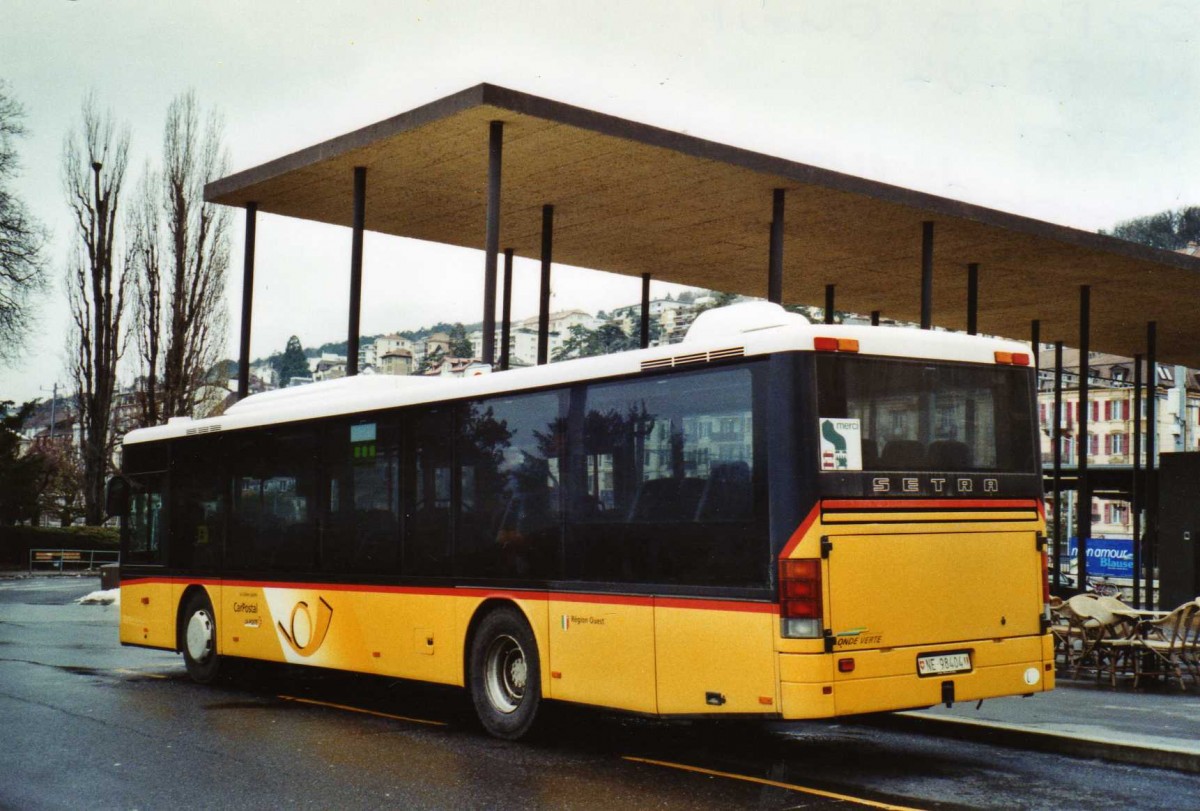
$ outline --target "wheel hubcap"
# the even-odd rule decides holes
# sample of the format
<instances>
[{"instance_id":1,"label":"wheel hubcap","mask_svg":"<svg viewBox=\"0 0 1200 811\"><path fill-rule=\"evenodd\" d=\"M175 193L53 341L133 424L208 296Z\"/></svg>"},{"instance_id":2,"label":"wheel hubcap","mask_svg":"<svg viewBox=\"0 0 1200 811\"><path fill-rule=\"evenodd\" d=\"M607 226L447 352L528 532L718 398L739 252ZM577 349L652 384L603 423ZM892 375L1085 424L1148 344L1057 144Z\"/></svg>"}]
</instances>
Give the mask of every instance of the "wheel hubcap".
<instances>
[{"instance_id":1,"label":"wheel hubcap","mask_svg":"<svg viewBox=\"0 0 1200 811\"><path fill-rule=\"evenodd\" d=\"M519 708L524 696L528 673L528 666L524 652L517 640L511 636L503 635L492 641L488 648L485 658L484 675L485 687L489 701L495 709L505 714L510 714Z\"/></svg>"},{"instance_id":2,"label":"wheel hubcap","mask_svg":"<svg viewBox=\"0 0 1200 811\"><path fill-rule=\"evenodd\" d=\"M205 611L201 610L194 613L189 620L186 631L186 642L188 653L194 661L201 662L205 660L212 651L213 643L213 624L211 616Z\"/></svg>"}]
</instances>

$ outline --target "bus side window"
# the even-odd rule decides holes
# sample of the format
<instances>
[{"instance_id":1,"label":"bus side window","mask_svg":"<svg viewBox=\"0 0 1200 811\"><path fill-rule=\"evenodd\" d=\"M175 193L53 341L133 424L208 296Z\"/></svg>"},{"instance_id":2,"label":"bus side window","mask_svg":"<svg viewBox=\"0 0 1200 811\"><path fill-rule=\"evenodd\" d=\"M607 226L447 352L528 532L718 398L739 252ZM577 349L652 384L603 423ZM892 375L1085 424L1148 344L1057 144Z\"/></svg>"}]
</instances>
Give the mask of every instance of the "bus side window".
<instances>
[{"instance_id":1,"label":"bus side window","mask_svg":"<svg viewBox=\"0 0 1200 811\"><path fill-rule=\"evenodd\" d=\"M321 534L321 569L332 572L395 573L398 563L400 516L399 504L400 484L399 436L395 421L372 418L335 422L325 428L325 507L327 516Z\"/></svg>"},{"instance_id":2,"label":"bus side window","mask_svg":"<svg viewBox=\"0 0 1200 811\"><path fill-rule=\"evenodd\" d=\"M561 509L560 455L563 447L559 392L500 397L468 404L462 415L458 454L460 469L461 495L456 548L459 574L522 579L552 577L557 572L562 530Z\"/></svg>"},{"instance_id":3,"label":"bus side window","mask_svg":"<svg viewBox=\"0 0 1200 811\"><path fill-rule=\"evenodd\" d=\"M274 569L288 571L306 571L314 568L316 548L315 502L316 476L316 452L315 429L264 432L248 439L243 450L234 454L234 522L229 551L230 567L242 569Z\"/></svg>"},{"instance_id":4,"label":"bus side window","mask_svg":"<svg viewBox=\"0 0 1200 811\"><path fill-rule=\"evenodd\" d=\"M764 461L756 452L753 400L753 369L742 367L593 385L574 393L571 414L582 426L567 433L582 436L582 449L569 482L576 491L569 500L572 508L565 541L566 578L694 585L757 585L766 569L767 545L764 510L756 510L755 478ZM586 395L586 407L575 402Z\"/></svg>"},{"instance_id":5,"label":"bus side window","mask_svg":"<svg viewBox=\"0 0 1200 811\"><path fill-rule=\"evenodd\" d=\"M165 526L164 491L165 475L161 473L130 475L132 493L129 512L123 526L124 561L133 564L163 564L165 560Z\"/></svg>"},{"instance_id":6,"label":"bus side window","mask_svg":"<svg viewBox=\"0 0 1200 811\"><path fill-rule=\"evenodd\" d=\"M449 408L412 413L406 424L409 450L404 464L405 500L405 514L402 570L404 574L446 576L452 574L451 508L453 499L452 460L453 415Z\"/></svg>"},{"instance_id":7,"label":"bus side window","mask_svg":"<svg viewBox=\"0 0 1200 811\"><path fill-rule=\"evenodd\" d=\"M203 571L218 569L221 563L225 537L225 517L228 499L228 478L224 469L222 449L223 436L186 438L176 443L172 452L171 516L172 526L172 559L174 564Z\"/></svg>"}]
</instances>

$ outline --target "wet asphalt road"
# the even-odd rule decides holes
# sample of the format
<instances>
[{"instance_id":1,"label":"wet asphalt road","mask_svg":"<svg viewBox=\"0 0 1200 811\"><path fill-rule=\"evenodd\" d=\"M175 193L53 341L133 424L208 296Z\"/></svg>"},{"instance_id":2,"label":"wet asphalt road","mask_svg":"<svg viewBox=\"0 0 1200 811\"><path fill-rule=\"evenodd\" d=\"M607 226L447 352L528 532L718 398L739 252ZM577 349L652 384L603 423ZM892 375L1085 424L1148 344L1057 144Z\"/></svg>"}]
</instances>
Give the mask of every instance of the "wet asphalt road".
<instances>
[{"instance_id":1,"label":"wet asphalt road","mask_svg":"<svg viewBox=\"0 0 1200 811\"><path fill-rule=\"evenodd\" d=\"M216 686L196 686L186 679L179 656L117 645L116 606L78 606L72 601L99 586L95 578L41 578L0 583L0 808L102 808L638 808L840 808L894 806L925 808L1200 808L1200 776L992 747L879 729L860 723L759 724L669 723L568 708L554 708L535 742L516 744L493 740L477 730L461 691L393 680L277 666L242 668Z\"/></svg>"}]
</instances>

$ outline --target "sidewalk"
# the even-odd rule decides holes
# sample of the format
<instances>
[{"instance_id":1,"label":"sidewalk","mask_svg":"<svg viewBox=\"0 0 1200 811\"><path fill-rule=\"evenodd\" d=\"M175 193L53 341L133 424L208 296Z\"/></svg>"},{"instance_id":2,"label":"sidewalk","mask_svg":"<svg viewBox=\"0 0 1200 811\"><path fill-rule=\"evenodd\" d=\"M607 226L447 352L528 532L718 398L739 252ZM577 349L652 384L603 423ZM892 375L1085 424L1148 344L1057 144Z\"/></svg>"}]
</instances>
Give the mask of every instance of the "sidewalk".
<instances>
[{"instance_id":1,"label":"sidewalk","mask_svg":"<svg viewBox=\"0 0 1200 811\"><path fill-rule=\"evenodd\" d=\"M1166 685L1156 685L1150 690L1115 689L1086 680L1059 680L1057 690L1028 697L986 700L978 710L974 702L898 714L877 720L881 725L1008 746L1200 773L1200 694L1193 688L1190 692Z\"/></svg>"}]
</instances>

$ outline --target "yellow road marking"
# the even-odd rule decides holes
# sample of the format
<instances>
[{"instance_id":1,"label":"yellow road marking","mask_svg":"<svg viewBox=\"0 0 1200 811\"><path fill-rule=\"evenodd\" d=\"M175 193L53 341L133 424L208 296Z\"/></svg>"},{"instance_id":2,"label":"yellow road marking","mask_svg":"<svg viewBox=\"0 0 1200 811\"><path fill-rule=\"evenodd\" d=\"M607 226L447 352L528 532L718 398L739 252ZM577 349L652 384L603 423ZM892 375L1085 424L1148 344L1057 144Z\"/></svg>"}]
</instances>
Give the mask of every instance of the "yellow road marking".
<instances>
[{"instance_id":1,"label":"yellow road marking","mask_svg":"<svg viewBox=\"0 0 1200 811\"><path fill-rule=\"evenodd\" d=\"M427 725L440 726L446 726L446 722L415 718L391 714L350 706L284 695L279 695L278 698L282 700L337 709L391 719Z\"/></svg>"},{"instance_id":2,"label":"yellow road marking","mask_svg":"<svg viewBox=\"0 0 1200 811\"><path fill-rule=\"evenodd\" d=\"M158 679L165 679L170 678L168 675L164 674L139 671L123 668L118 668L115 672L133 676L144 677Z\"/></svg>"},{"instance_id":3,"label":"yellow road marking","mask_svg":"<svg viewBox=\"0 0 1200 811\"><path fill-rule=\"evenodd\" d=\"M789 790L881 809L888 809L892 811L918 811L918 809L875 801L843 794L766 779L708 769L694 766L631 756L623 756L624 760L676 769L701 774L720 777Z\"/></svg>"}]
</instances>

